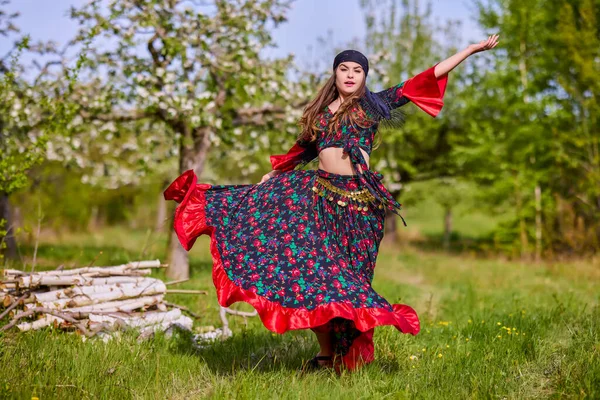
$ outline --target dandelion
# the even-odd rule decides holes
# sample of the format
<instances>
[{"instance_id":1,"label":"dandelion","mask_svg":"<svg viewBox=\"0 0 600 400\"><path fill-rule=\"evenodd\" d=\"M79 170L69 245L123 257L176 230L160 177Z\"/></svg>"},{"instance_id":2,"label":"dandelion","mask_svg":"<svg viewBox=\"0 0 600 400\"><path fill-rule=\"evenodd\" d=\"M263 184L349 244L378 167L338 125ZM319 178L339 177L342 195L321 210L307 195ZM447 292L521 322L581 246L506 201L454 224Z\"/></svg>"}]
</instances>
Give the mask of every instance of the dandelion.
<instances>
[{"instance_id":1,"label":"dandelion","mask_svg":"<svg viewBox=\"0 0 600 400\"><path fill-rule=\"evenodd\" d=\"M503 324L501 322L497 322L497 325L500 326Z\"/></svg>"},{"instance_id":2,"label":"dandelion","mask_svg":"<svg viewBox=\"0 0 600 400\"><path fill-rule=\"evenodd\" d=\"M448 345L446 345L446 348L450 348L450 346Z\"/></svg>"},{"instance_id":3,"label":"dandelion","mask_svg":"<svg viewBox=\"0 0 600 400\"><path fill-rule=\"evenodd\" d=\"M470 318L468 321L469 324L472 324L472 320ZM483 322L483 321L482 320L482 322Z\"/></svg>"},{"instance_id":4,"label":"dandelion","mask_svg":"<svg viewBox=\"0 0 600 400\"><path fill-rule=\"evenodd\" d=\"M424 348L423 347L422 352L426 352L426 348Z\"/></svg>"},{"instance_id":5,"label":"dandelion","mask_svg":"<svg viewBox=\"0 0 600 400\"><path fill-rule=\"evenodd\" d=\"M442 358L443 356L440 352L438 355L438 358Z\"/></svg>"},{"instance_id":6,"label":"dandelion","mask_svg":"<svg viewBox=\"0 0 600 400\"><path fill-rule=\"evenodd\" d=\"M469 338L464 339L466 340L467 343L469 340Z\"/></svg>"}]
</instances>

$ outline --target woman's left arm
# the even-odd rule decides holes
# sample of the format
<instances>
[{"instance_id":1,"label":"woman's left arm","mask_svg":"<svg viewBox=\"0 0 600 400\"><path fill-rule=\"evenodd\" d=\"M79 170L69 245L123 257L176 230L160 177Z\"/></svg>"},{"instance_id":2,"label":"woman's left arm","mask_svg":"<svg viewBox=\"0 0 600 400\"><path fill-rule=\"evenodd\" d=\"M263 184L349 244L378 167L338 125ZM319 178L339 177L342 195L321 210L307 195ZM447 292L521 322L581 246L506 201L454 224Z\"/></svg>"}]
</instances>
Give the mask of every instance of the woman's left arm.
<instances>
[{"instance_id":1,"label":"woman's left arm","mask_svg":"<svg viewBox=\"0 0 600 400\"><path fill-rule=\"evenodd\" d=\"M498 43L498 35L496 34L488 37L488 39L475 44L470 44L467 48L436 64L434 72L436 78L446 75L464 60L470 56L476 53L494 48Z\"/></svg>"}]
</instances>

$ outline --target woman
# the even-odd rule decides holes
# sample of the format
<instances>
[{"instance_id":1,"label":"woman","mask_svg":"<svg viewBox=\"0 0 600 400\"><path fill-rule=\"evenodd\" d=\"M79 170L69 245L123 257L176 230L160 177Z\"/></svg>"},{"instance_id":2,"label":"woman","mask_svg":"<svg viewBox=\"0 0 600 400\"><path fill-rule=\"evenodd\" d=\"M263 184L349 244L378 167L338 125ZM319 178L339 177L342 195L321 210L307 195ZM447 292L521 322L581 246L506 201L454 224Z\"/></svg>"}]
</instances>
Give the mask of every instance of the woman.
<instances>
[{"instance_id":1,"label":"woman","mask_svg":"<svg viewBox=\"0 0 600 400\"><path fill-rule=\"evenodd\" d=\"M372 289L371 284L383 228L386 208L398 214L401 207L382 184L382 175L369 169L369 156L379 123L393 118L393 110L411 101L434 118L442 108L448 73L471 54L496 47L498 35L475 44L402 83L378 93L371 93L365 85L369 67L367 57L356 51L348 49L335 57L332 76L305 110L300 122L302 131L296 143L286 154L270 156L273 169L257 185L213 185L198 183L193 170L186 171L165 190L164 197L180 203L175 212L174 227L184 248L189 251L199 234L211 235L210 248L213 260L213 279L220 305L228 306L237 301L245 301L255 308L265 326L273 332L283 333L288 330L309 328L315 331L321 350L308 364L313 367L329 367L354 369L373 360L373 332L377 325L392 325L402 332L416 335L420 328L417 313L409 306L389 303ZM320 160L318 170L298 169L316 157Z\"/></svg>"}]
</instances>

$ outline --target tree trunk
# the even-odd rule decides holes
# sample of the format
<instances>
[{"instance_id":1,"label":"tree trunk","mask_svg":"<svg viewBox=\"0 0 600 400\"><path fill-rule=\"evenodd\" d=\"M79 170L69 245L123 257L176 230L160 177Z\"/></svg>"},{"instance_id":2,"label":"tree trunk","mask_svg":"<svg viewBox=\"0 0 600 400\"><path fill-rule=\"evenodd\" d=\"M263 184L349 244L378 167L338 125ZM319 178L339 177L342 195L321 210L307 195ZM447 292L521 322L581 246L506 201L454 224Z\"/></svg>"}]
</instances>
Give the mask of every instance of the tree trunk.
<instances>
[{"instance_id":1,"label":"tree trunk","mask_svg":"<svg viewBox=\"0 0 600 400\"><path fill-rule=\"evenodd\" d=\"M9 195L5 193L0 193L0 221L4 219L4 224L0 230L7 230L6 236L0 236L0 242L4 241L6 244L6 248L4 251L5 257L8 259L17 259L17 248L16 241L14 235L14 224L13 224ZM2 249L0 246L0 252Z\"/></svg>"},{"instance_id":2,"label":"tree trunk","mask_svg":"<svg viewBox=\"0 0 600 400\"><path fill-rule=\"evenodd\" d=\"M90 216L88 221L88 225L87 227L88 231L94 231L98 228L99 224L99 206L95 205L91 207L91 211Z\"/></svg>"},{"instance_id":3,"label":"tree trunk","mask_svg":"<svg viewBox=\"0 0 600 400\"><path fill-rule=\"evenodd\" d=\"M520 251L522 260L528 257L528 250L529 246L527 234L526 223L525 219L523 215L523 209L522 198L518 182L518 178L515 178L515 199L516 203L517 213L519 220L520 241L521 247Z\"/></svg>"},{"instance_id":4,"label":"tree trunk","mask_svg":"<svg viewBox=\"0 0 600 400\"><path fill-rule=\"evenodd\" d=\"M537 263L541 260L542 250L542 219L541 188L538 183L535 188L535 204L536 214L535 218L536 224L536 252L535 257Z\"/></svg>"},{"instance_id":5,"label":"tree trunk","mask_svg":"<svg viewBox=\"0 0 600 400\"><path fill-rule=\"evenodd\" d=\"M196 129L192 132L187 126L182 126L182 130L183 134L180 140L180 174L192 168L197 176L201 177L210 145L210 128L206 127ZM169 267L166 272L167 277L172 280L185 279L189 279L189 261L188 254L180 243L174 231L169 236L169 255L168 259ZM188 145L193 142L192 146Z\"/></svg>"},{"instance_id":6,"label":"tree trunk","mask_svg":"<svg viewBox=\"0 0 600 400\"><path fill-rule=\"evenodd\" d=\"M389 210L387 210L385 215L384 230L384 235L382 241L387 244L394 245L398 242L397 223L397 215Z\"/></svg>"},{"instance_id":7,"label":"tree trunk","mask_svg":"<svg viewBox=\"0 0 600 400\"><path fill-rule=\"evenodd\" d=\"M445 209L444 224L444 233L443 244L444 250L448 251L450 248L450 242L452 230L452 211L451 207L446 207Z\"/></svg>"},{"instance_id":8,"label":"tree trunk","mask_svg":"<svg viewBox=\"0 0 600 400\"><path fill-rule=\"evenodd\" d=\"M170 235L169 246L169 257L168 262L169 266L166 272L167 277L172 280L189 279L189 257L187 251L183 248L178 239L175 231L172 231Z\"/></svg>"},{"instance_id":9,"label":"tree trunk","mask_svg":"<svg viewBox=\"0 0 600 400\"><path fill-rule=\"evenodd\" d=\"M12 215L13 227L15 230L23 227L23 217L22 208L19 206L14 206L12 209Z\"/></svg>"},{"instance_id":10,"label":"tree trunk","mask_svg":"<svg viewBox=\"0 0 600 400\"><path fill-rule=\"evenodd\" d=\"M160 191L157 200L158 200L156 216L155 225L155 231L159 233L165 231L168 224L167 216L168 208L167 201L164 199L163 190ZM166 188L169 183L168 181L162 183L162 188Z\"/></svg>"}]
</instances>

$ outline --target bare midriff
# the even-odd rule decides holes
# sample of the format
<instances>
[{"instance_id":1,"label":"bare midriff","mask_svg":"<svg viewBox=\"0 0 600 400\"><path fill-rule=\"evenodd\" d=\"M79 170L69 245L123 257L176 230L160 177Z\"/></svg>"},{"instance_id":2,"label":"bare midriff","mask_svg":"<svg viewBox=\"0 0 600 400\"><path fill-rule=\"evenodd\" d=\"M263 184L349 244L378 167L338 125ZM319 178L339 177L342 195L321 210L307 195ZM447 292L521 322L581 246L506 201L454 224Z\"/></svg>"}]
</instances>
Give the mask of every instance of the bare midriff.
<instances>
[{"instance_id":1,"label":"bare midriff","mask_svg":"<svg viewBox=\"0 0 600 400\"><path fill-rule=\"evenodd\" d=\"M355 175L349 155L345 154L342 148L336 147L329 147L322 150L321 151L318 156L319 160L319 168L325 171L336 174L345 175ZM362 149L360 149L367 164L369 167L369 155Z\"/></svg>"}]
</instances>

